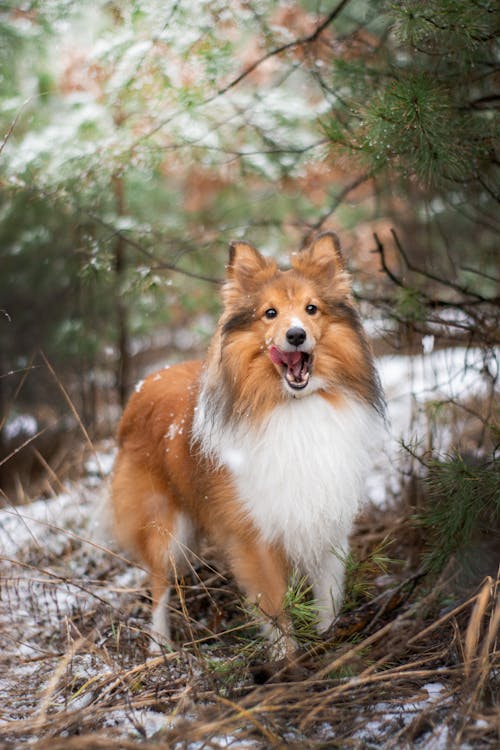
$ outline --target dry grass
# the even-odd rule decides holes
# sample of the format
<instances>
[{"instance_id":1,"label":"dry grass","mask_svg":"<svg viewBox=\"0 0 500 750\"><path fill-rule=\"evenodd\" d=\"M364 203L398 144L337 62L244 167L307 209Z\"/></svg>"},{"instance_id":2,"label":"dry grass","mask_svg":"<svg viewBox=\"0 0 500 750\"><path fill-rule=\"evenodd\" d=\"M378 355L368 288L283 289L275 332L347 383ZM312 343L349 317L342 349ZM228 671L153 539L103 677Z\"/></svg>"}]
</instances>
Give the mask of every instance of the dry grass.
<instances>
[{"instance_id":1,"label":"dry grass","mask_svg":"<svg viewBox=\"0 0 500 750\"><path fill-rule=\"evenodd\" d=\"M1 677L0 682L0 735L3 748L14 748L27 741L38 750L101 748L326 748L497 747L499 742L500 654L499 644L500 606L498 580L485 579L472 594L451 601L448 572L432 581L411 564L389 564L386 573L369 564L357 568L370 583L351 599L327 641L307 640L293 665L268 664L235 589L223 569L216 570L208 549L208 565L184 581L173 604L175 636L187 645L179 651L149 658L149 607L140 572L112 550L90 541L93 504L80 495L70 499L65 530L50 522L33 523L15 560L6 556L0 561L1 583L0 618ZM353 544L366 559L389 536L401 540L388 548L391 557L403 557L405 520L392 511L369 510L360 521Z\"/></svg>"}]
</instances>

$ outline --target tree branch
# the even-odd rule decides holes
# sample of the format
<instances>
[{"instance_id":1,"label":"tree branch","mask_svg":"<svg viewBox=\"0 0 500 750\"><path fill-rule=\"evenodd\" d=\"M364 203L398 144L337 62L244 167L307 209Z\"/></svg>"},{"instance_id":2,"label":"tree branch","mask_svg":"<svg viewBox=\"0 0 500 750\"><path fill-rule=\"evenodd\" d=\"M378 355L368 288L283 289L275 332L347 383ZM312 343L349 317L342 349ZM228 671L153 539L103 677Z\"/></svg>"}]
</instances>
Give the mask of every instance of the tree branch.
<instances>
[{"instance_id":1,"label":"tree branch","mask_svg":"<svg viewBox=\"0 0 500 750\"><path fill-rule=\"evenodd\" d=\"M308 244L313 233L319 231L327 219L333 214L349 193L373 177L373 173L371 170L360 175L344 187L339 194L335 197L333 202L326 212L321 215L317 221L309 225L310 228L303 241L303 245Z\"/></svg>"},{"instance_id":2,"label":"tree branch","mask_svg":"<svg viewBox=\"0 0 500 750\"><path fill-rule=\"evenodd\" d=\"M500 304L500 297L488 298L448 279L444 279L426 270L414 266L410 261L403 247L395 230L391 228L391 233L394 239L396 247L402 258L408 270L419 274L442 285L452 289L465 296L473 297L480 302L495 304Z\"/></svg>"},{"instance_id":3,"label":"tree branch","mask_svg":"<svg viewBox=\"0 0 500 750\"><path fill-rule=\"evenodd\" d=\"M155 271L168 270L191 278L215 284L221 284L222 280L193 272L179 267L175 264L162 261L153 253L139 243L111 225L103 220L97 215L85 212L91 219L105 228L113 232L113 235L119 238L124 242L135 249L146 257L156 265L151 265L151 270Z\"/></svg>"},{"instance_id":4,"label":"tree branch","mask_svg":"<svg viewBox=\"0 0 500 750\"><path fill-rule=\"evenodd\" d=\"M416 321L406 319L397 313L396 300L390 300L380 297L368 301L372 304L385 305L391 317L401 323L410 324L414 330L420 333L432 333L439 336L439 326L447 330L451 327L462 330L467 333L471 340L478 337L483 344L494 345L498 343L498 326L494 314L489 314L489 306L500 307L500 296L488 298L467 289L453 282L429 273L412 265L409 260L393 228L391 231L396 242L396 246L408 269L470 298L466 299L449 300L431 296L421 289L416 289L423 304L428 311L435 310L455 309L461 311L466 317L465 321L451 320L437 316L433 317L428 313L425 323L421 321L419 326ZM377 247L371 251L380 255L381 269L392 283L400 289L410 289L403 279L392 271L387 263L384 246L375 232L374 237ZM448 333L445 337L449 340L453 340ZM427 330L422 329L423 324Z\"/></svg>"},{"instance_id":5,"label":"tree branch","mask_svg":"<svg viewBox=\"0 0 500 750\"><path fill-rule=\"evenodd\" d=\"M269 59L280 54L285 51L293 48L303 46L315 41L322 33L335 19L351 0L342 0L319 25L315 29L311 34L294 40L284 44L270 51L248 66L235 78L225 86L218 90L217 95L219 96L224 94L239 83L254 71L262 64Z\"/></svg>"}]
</instances>

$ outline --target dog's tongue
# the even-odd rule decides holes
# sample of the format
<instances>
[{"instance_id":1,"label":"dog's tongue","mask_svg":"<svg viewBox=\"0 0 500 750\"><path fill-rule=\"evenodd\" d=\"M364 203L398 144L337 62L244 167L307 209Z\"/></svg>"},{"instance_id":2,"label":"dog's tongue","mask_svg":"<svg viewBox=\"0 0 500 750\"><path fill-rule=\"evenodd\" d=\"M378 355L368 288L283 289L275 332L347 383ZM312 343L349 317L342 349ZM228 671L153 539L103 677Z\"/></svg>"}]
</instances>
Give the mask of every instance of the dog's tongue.
<instances>
[{"instance_id":1,"label":"dog's tongue","mask_svg":"<svg viewBox=\"0 0 500 750\"><path fill-rule=\"evenodd\" d=\"M302 364L302 353L298 351L285 352L274 346L272 346L269 351L271 360L276 364L282 364L286 366L289 371L291 371L296 380L300 379Z\"/></svg>"}]
</instances>

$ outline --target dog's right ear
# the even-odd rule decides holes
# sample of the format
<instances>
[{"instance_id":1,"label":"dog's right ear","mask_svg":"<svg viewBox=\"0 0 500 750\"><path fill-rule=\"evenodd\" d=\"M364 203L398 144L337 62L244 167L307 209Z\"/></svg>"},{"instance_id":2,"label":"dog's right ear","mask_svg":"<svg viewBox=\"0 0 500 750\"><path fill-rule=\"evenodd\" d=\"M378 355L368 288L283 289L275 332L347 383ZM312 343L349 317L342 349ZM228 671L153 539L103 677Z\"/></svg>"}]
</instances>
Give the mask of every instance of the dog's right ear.
<instances>
[{"instance_id":1,"label":"dog's right ear","mask_svg":"<svg viewBox=\"0 0 500 750\"><path fill-rule=\"evenodd\" d=\"M292 256L292 264L295 269L307 276L314 277L324 281L331 281L334 277L338 277L341 272L345 271L345 265L341 249L340 242L336 234L332 232L324 232L318 236L314 242L308 247L300 252Z\"/></svg>"},{"instance_id":2,"label":"dog's right ear","mask_svg":"<svg viewBox=\"0 0 500 750\"><path fill-rule=\"evenodd\" d=\"M275 261L264 256L251 245L245 242L237 241L233 241L230 246L228 263L226 267L226 277L228 281L236 283L242 290L252 290L274 276L277 270L277 265Z\"/></svg>"}]
</instances>

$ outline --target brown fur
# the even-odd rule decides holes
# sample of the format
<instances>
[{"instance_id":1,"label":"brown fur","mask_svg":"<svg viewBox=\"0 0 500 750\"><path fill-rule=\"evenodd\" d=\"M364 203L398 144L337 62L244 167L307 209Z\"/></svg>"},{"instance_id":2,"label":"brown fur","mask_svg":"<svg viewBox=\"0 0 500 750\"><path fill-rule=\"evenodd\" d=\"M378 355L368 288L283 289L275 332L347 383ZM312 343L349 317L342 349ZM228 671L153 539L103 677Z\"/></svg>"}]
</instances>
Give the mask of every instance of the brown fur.
<instances>
[{"instance_id":1,"label":"brown fur","mask_svg":"<svg viewBox=\"0 0 500 750\"><path fill-rule=\"evenodd\" d=\"M272 320L265 319L264 311L272 306L293 315L312 303L318 306L318 315L302 317L310 335L319 343L314 354L314 373L326 380L321 395L331 403L338 403L346 386L362 400L375 401L376 380L364 337L351 304L350 284L336 239L329 235L320 237L310 249L292 257L292 269L280 272L274 260L266 259L246 243L233 243L223 293L224 309L206 361L179 364L149 376L131 398L119 427L119 450L113 478L112 499L117 537L150 571L154 609L176 572L175 563L169 565L168 550L180 513L188 517L199 531L208 535L226 555L237 581L250 600L258 603L264 613L288 628L282 611L289 570L282 548L264 544L255 528L245 517L229 470L215 465L192 440L193 421L203 371L212 407L221 412L226 420L246 419L255 423L278 404L291 398L284 391L281 374L270 358L266 342L284 340L288 323L283 314Z\"/></svg>"},{"instance_id":2,"label":"brown fur","mask_svg":"<svg viewBox=\"0 0 500 750\"><path fill-rule=\"evenodd\" d=\"M169 568L167 552L179 513L187 514L202 532L206 533L226 555L237 581L250 600L258 604L267 615L279 619L287 582L288 570L281 550L268 548L260 542L255 531L243 517L227 469L214 470L210 461L198 452L192 451L189 444L201 366L201 362L187 362L170 368L146 379L140 391L133 395L125 412L119 430L119 453L114 470L112 493L116 533L120 543L131 551L150 570L153 610L176 572ZM172 438L165 436L171 423L182 424L183 428Z\"/></svg>"}]
</instances>

